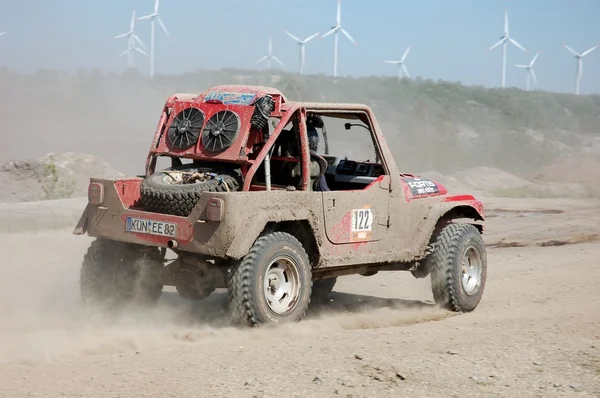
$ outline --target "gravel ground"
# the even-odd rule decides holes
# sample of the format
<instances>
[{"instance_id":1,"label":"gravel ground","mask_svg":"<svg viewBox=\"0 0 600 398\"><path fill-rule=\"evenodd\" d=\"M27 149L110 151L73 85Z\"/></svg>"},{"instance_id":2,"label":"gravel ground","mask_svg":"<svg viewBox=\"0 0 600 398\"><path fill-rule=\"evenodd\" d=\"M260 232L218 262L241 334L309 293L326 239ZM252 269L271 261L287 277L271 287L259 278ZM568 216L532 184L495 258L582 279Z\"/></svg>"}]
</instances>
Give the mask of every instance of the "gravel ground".
<instances>
[{"instance_id":1,"label":"gravel ground","mask_svg":"<svg viewBox=\"0 0 600 398\"><path fill-rule=\"evenodd\" d=\"M157 307L144 311L129 309L120 314L102 315L85 311L78 302L78 272L82 256L91 238L72 236L69 229L0 234L0 243L7 249L2 266L5 285L0 295L0 397L188 397L240 396L244 397L307 396L324 397L441 397L456 396L549 397L553 396L600 397L600 245L596 242L600 232L599 202L564 200L518 200L486 199L488 219L485 240L489 246L488 279L483 300L474 313L457 315L437 309L432 303L428 279L415 280L409 273L384 273L369 277L351 276L340 278L327 305L313 307L304 322L277 328L245 329L232 328L224 322L226 295L219 290L206 300L192 305L181 300L172 289L166 289Z\"/></svg>"}]
</instances>

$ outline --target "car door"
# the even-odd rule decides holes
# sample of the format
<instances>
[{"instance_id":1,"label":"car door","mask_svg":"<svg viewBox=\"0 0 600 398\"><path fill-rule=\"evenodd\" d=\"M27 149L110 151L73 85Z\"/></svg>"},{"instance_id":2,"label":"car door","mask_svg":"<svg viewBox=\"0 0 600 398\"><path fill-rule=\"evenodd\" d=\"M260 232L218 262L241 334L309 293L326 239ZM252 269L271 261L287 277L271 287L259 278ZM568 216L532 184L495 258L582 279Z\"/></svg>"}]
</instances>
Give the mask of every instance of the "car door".
<instances>
[{"instance_id":1,"label":"car door","mask_svg":"<svg viewBox=\"0 0 600 398\"><path fill-rule=\"evenodd\" d=\"M365 242L381 241L387 232L389 220L389 175L382 175L363 190L339 191L332 191L322 192L325 226L327 238L332 244L347 244Z\"/></svg>"}]
</instances>

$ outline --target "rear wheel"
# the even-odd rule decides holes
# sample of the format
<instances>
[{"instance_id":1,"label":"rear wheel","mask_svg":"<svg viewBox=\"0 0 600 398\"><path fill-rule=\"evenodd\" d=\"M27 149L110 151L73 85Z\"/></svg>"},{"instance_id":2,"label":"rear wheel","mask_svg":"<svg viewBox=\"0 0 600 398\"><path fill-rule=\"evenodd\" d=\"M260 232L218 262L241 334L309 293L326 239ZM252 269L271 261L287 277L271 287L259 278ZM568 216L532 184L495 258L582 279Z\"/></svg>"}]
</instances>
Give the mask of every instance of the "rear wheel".
<instances>
[{"instance_id":1,"label":"rear wheel","mask_svg":"<svg viewBox=\"0 0 600 398\"><path fill-rule=\"evenodd\" d=\"M446 309L457 312L470 312L477 307L483 295L487 273L487 259L485 247L481 234L477 228L471 224L451 223L443 228L435 241L430 264L431 268L431 283L433 295L436 303Z\"/></svg>"},{"instance_id":2,"label":"rear wheel","mask_svg":"<svg viewBox=\"0 0 600 398\"><path fill-rule=\"evenodd\" d=\"M282 232L274 232L260 237L242 260L232 268L228 283L228 288L231 314L235 322L253 326L267 323L274 324L289 322L300 321L305 315L309 305L311 296L312 280L310 261L301 243L292 235Z\"/></svg>"},{"instance_id":3,"label":"rear wheel","mask_svg":"<svg viewBox=\"0 0 600 398\"><path fill-rule=\"evenodd\" d=\"M162 291L161 275L163 263L158 248L120 242L102 238L98 238L92 243L84 257L80 273L80 293L84 303L113 307L132 302L140 304L154 304L160 296Z\"/></svg>"}]
</instances>

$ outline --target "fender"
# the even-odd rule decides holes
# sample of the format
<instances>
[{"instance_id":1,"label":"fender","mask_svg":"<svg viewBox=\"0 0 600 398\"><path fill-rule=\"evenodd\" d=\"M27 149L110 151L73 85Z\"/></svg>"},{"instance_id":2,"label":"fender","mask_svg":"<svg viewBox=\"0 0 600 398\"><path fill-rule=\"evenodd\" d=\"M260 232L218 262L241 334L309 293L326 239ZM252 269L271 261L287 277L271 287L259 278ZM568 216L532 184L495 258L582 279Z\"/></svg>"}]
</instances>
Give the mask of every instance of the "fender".
<instances>
[{"instance_id":1,"label":"fender","mask_svg":"<svg viewBox=\"0 0 600 398\"><path fill-rule=\"evenodd\" d=\"M429 206L425 217L419 223L416 229L416 233L413 238L414 247L418 247L426 249L439 221L442 220L463 219L472 219L474 224L483 232L483 223L477 223L477 221L484 221L483 203L470 195L462 195L458 196L451 196L445 197L443 201L433 203Z\"/></svg>"},{"instance_id":2,"label":"fender","mask_svg":"<svg viewBox=\"0 0 600 398\"><path fill-rule=\"evenodd\" d=\"M226 253L227 256L234 259L239 259L246 255L256 240L263 231L269 222L302 221L308 221L310 226L316 234L319 230L317 226L317 217L313 212L305 209L286 209L267 214L262 213L260 217L255 217L248 219L243 223L244 227L239 229Z\"/></svg>"}]
</instances>

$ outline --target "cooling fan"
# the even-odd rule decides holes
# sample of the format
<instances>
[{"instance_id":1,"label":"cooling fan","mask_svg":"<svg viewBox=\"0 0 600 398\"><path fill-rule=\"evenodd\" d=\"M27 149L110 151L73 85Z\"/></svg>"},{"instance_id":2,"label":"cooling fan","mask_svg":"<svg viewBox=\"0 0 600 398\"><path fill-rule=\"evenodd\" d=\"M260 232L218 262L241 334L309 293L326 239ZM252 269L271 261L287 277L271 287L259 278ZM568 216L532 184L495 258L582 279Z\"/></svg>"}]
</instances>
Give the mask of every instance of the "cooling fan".
<instances>
[{"instance_id":1,"label":"cooling fan","mask_svg":"<svg viewBox=\"0 0 600 398\"><path fill-rule=\"evenodd\" d=\"M204 112L197 108L186 108L175 116L168 131L168 138L169 142L174 148L183 149L190 147L197 143L205 118Z\"/></svg>"},{"instance_id":2,"label":"cooling fan","mask_svg":"<svg viewBox=\"0 0 600 398\"><path fill-rule=\"evenodd\" d=\"M218 152L230 147L234 142L237 137L240 130L240 120L237 114L228 110L222 110L210 117L207 122L202 133L202 143L207 150L214 152Z\"/></svg>"}]
</instances>

